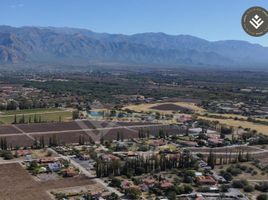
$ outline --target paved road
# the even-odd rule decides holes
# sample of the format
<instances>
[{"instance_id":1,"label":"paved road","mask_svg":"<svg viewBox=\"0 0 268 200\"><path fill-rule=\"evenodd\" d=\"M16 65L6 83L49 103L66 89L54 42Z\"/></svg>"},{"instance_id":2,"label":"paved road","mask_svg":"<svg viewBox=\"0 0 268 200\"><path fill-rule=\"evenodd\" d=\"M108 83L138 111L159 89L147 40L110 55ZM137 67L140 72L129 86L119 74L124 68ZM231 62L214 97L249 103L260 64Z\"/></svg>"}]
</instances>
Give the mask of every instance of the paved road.
<instances>
[{"instance_id":1,"label":"paved road","mask_svg":"<svg viewBox=\"0 0 268 200\"><path fill-rule=\"evenodd\" d=\"M114 188L108 186L102 179L94 177L96 176L94 175L93 175L82 166L74 160L69 158L69 157L59 154L54 150L50 148L48 149L50 150L56 155L57 155L62 158L66 160L69 160L73 166L74 166L80 170L83 174L90 178L94 180L98 183L102 185L104 188L108 189L111 193L115 193L116 194L120 197L121 197L125 194L123 194Z\"/></svg>"}]
</instances>

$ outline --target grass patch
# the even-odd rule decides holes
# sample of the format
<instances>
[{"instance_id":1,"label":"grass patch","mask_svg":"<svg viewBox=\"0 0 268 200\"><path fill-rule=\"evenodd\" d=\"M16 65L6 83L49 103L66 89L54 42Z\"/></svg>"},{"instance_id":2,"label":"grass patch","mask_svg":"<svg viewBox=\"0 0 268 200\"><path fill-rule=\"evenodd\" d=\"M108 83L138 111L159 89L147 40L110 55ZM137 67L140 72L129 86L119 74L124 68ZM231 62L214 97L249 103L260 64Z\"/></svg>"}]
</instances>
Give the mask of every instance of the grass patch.
<instances>
[{"instance_id":1,"label":"grass patch","mask_svg":"<svg viewBox=\"0 0 268 200\"><path fill-rule=\"evenodd\" d=\"M17 117L17 121L18 123L23 116L24 114L25 122L27 123L31 120L32 124L34 122L35 114L38 120L41 116L41 121L44 122L56 122L61 120L62 121L67 121L71 119L72 117L72 112L59 109L27 109L29 110L10 111L7 112L1 115L0 116L0 123L3 124L11 124L14 122L15 114Z\"/></svg>"}]
</instances>

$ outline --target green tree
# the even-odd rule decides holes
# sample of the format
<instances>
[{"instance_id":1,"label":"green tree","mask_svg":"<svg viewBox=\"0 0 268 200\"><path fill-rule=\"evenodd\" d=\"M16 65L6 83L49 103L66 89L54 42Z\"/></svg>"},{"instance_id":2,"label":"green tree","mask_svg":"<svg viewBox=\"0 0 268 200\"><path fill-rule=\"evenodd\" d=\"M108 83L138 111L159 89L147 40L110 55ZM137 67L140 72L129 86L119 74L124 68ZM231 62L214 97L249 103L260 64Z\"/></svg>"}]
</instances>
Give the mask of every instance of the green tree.
<instances>
[{"instance_id":1,"label":"green tree","mask_svg":"<svg viewBox=\"0 0 268 200\"><path fill-rule=\"evenodd\" d=\"M139 199L141 195L141 191L137 188L132 187L125 190L125 192L126 196L131 199Z\"/></svg>"},{"instance_id":2,"label":"green tree","mask_svg":"<svg viewBox=\"0 0 268 200\"><path fill-rule=\"evenodd\" d=\"M79 111L75 110L77 111L73 111L72 114L73 121L74 120L79 118Z\"/></svg>"}]
</instances>

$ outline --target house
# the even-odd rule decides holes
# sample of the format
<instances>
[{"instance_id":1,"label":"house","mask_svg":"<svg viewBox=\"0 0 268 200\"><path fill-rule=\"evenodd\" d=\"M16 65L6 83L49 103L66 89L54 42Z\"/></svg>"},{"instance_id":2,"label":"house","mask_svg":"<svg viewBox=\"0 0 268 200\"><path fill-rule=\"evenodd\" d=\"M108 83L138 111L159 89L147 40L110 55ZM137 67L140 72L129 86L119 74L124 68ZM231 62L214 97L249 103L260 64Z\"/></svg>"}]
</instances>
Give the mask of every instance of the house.
<instances>
[{"instance_id":1,"label":"house","mask_svg":"<svg viewBox=\"0 0 268 200\"><path fill-rule=\"evenodd\" d=\"M121 187L123 189L127 189L134 186L134 185L132 181L124 180L123 182L122 180Z\"/></svg>"},{"instance_id":2,"label":"house","mask_svg":"<svg viewBox=\"0 0 268 200\"><path fill-rule=\"evenodd\" d=\"M66 177L72 177L78 174L78 172L75 168L71 167L68 168L63 171L63 176Z\"/></svg>"},{"instance_id":3,"label":"house","mask_svg":"<svg viewBox=\"0 0 268 200\"><path fill-rule=\"evenodd\" d=\"M219 146L223 145L224 141L224 139L216 138L209 138L208 140L208 144L212 146Z\"/></svg>"},{"instance_id":4,"label":"house","mask_svg":"<svg viewBox=\"0 0 268 200\"><path fill-rule=\"evenodd\" d=\"M58 163L50 163L49 162L48 167L50 170L50 171L55 172L59 171L61 169L61 165Z\"/></svg>"},{"instance_id":5,"label":"house","mask_svg":"<svg viewBox=\"0 0 268 200\"><path fill-rule=\"evenodd\" d=\"M103 154L102 156L101 154L101 159L105 161L111 161L120 160L120 158L111 154Z\"/></svg>"},{"instance_id":6,"label":"house","mask_svg":"<svg viewBox=\"0 0 268 200\"><path fill-rule=\"evenodd\" d=\"M195 177L202 176L203 175L202 172L195 172Z\"/></svg>"},{"instance_id":7,"label":"house","mask_svg":"<svg viewBox=\"0 0 268 200\"><path fill-rule=\"evenodd\" d=\"M217 182L222 183L227 183L227 180L222 176L216 174L218 173L214 172L213 175L213 177Z\"/></svg>"},{"instance_id":8,"label":"house","mask_svg":"<svg viewBox=\"0 0 268 200\"><path fill-rule=\"evenodd\" d=\"M42 158L38 161L43 164L56 162L58 160L56 158L50 157L46 157Z\"/></svg>"},{"instance_id":9,"label":"house","mask_svg":"<svg viewBox=\"0 0 268 200\"><path fill-rule=\"evenodd\" d=\"M25 150L22 149L18 150L14 153L18 156L24 156L32 154L31 153L31 151L29 150Z\"/></svg>"},{"instance_id":10,"label":"house","mask_svg":"<svg viewBox=\"0 0 268 200\"><path fill-rule=\"evenodd\" d=\"M160 182L160 186L162 189L166 189L171 187L174 185L172 183L167 180L164 180Z\"/></svg>"},{"instance_id":11,"label":"house","mask_svg":"<svg viewBox=\"0 0 268 200\"><path fill-rule=\"evenodd\" d=\"M128 157L135 157L139 155L137 153L132 151L128 151L127 154Z\"/></svg>"},{"instance_id":12,"label":"house","mask_svg":"<svg viewBox=\"0 0 268 200\"><path fill-rule=\"evenodd\" d=\"M149 187L153 187L155 185L156 181L155 179L151 178L147 178L143 180L143 183Z\"/></svg>"},{"instance_id":13,"label":"house","mask_svg":"<svg viewBox=\"0 0 268 200\"><path fill-rule=\"evenodd\" d=\"M80 155L79 159L82 160L89 160L90 159L90 155L84 154L82 155Z\"/></svg>"},{"instance_id":14,"label":"house","mask_svg":"<svg viewBox=\"0 0 268 200\"><path fill-rule=\"evenodd\" d=\"M205 200L205 198L200 194L196 194L196 197L195 195L194 200Z\"/></svg>"},{"instance_id":15,"label":"house","mask_svg":"<svg viewBox=\"0 0 268 200\"><path fill-rule=\"evenodd\" d=\"M218 183L210 176L199 176L197 177L196 178L196 183L199 185L215 185Z\"/></svg>"},{"instance_id":16,"label":"house","mask_svg":"<svg viewBox=\"0 0 268 200\"><path fill-rule=\"evenodd\" d=\"M179 144L183 146L192 147L197 147L198 145L198 143L193 141L178 141Z\"/></svg>"},{"instance_id":17,"label":"house","mask_svg":"<svg viewBox=\"0 0 268 200\"><path fill-rule=\"evenodd\" d=\"M143 183L139 185L140 190L144 192L149 192L149 187L145 184Z\"/></svg>"},{"instance_id":18,"label":"house","mask_svg":"<svg viewBox=\"0 0 268 200\"><path fill-rule=\"evenodd\" d=\"M203 129L201 128L191 128L188 130L188 134L192 136L198 136L201 132L202 134Z\"/></svg>"},{"instance_id":19,"label":"house","mask_svg":"<svg viewBox=\"0 0 268 200\"><path fill-rule=\"evenodd\" d=\"M166 144L166 141L164 139L160 139L158 140L153 140L149 142L149 145L156 147L162 146Z\"/></svg>"}]
</instances>

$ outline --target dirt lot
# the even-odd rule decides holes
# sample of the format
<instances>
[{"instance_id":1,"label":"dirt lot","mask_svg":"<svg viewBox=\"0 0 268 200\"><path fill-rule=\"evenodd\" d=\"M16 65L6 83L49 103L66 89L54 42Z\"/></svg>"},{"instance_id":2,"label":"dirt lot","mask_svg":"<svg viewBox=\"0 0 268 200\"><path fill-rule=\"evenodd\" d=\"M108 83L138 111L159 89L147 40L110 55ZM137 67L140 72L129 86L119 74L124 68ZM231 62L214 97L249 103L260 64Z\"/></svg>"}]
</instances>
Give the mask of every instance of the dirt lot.
<instances>
[{"instance_id":1,"label":"dirt lot","mask_svg":"<svg viewBox=\"0 0 268 200\"><path fill-rule=\"evenodd\" d=\"M75 187L79 186L90 185L94 186L96 184L94 181L82 176L74 178L67 178L58 180L54 180L43 182L36 182L27 171L20 166L20 164L7 164L5 165L0 165L0 199L3 200L51 200L51 199L47 192L49 190L70 187Z\"/></svg>"},{"instance_id":2,"label":"dirt lot","mask_svg":"<svg viewBox=\"0 0 268 200\"><path fill-rule=\"evenodd\" d=\"M161 104L156 106L150 107L151 109L165 111L183 111L188 110L190 109L174 104L169 103L165 104Z\"/></svg>"}]
</instances>

